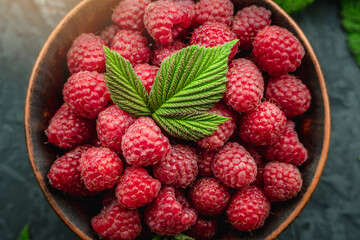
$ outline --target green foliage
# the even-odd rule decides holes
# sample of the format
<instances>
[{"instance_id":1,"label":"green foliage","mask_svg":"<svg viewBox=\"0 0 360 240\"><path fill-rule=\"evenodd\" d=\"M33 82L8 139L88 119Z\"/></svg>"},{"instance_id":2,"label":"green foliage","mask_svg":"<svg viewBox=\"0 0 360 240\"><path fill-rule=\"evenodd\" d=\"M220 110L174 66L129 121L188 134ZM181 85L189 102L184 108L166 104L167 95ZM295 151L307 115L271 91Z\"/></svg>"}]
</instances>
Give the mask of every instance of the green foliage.
<instances>
[{"instance_id":1,"label":"green foliage","mask_svg":"<svg viewBox=\"0 0 360 240\"><path fill-rule=\"evenodd\" d=\"M30 240L29 227L29 226L27 223L23 228L18 239L19 240Z\"/></svg>"},{"instance_id":2,"label":"green foliage","mask_svg":"<svg viewBox=\"0 0 360 240\"><path fill-rule=\"evenodd\" d=\"M313 0L272 0L275 2L281 7L288 13L298 12L307 6L311 3L315 1Z\"/></svg>"}]
</instances>

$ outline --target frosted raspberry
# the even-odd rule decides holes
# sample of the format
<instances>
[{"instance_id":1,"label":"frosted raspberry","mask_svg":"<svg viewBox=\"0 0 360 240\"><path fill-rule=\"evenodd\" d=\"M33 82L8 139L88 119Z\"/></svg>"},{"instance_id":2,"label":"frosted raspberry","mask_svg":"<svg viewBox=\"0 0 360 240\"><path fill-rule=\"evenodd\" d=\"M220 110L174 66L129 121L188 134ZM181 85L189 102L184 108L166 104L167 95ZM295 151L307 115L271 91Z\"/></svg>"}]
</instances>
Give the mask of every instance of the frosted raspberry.
<instances>
[{"instance_id":1,"label":"frosted raspberry","mask_svg":"<svg viewBox=\"0 0 360 240\"><path fill-rule=\"evenodd\" d=\"M265 194L269 199L271 201L285 201L290 199L294 197L298 194L301 189L302 185L302 179L301 174L297 168L291 164L281 162L273 161L275 162L270 162L265 166L263 174L264 186L264 190Z\"/></svg>"},{"instance_id":2,"label":"frosted raspberry","mask_svg":"<svg viewBox=\"0 0 360 240\"><path fill-rule=\"evenodd\" d=\"M241 118L239 126L240 130L239 135L245 142L250 143L257 145L269 145L274 143L277 141L286 122L286 118L283 112L275 105L269 102L263 102L255 109L251 112L245 115Z\"/></svg>"},{"instance_id":3,"label":"frosted raspberry","mask_svg":"<svg viewBox=\"0 0 360 240\"><path fill-rule=\"evenodd\" d=\"M120 31L120 27L119 27L116 25L112 24L108 26L103 30L100 33L101 38L103 39L107 46L109 46L111 42L112 42L116 34Z\"/></svg>"},{"instance_id":4,"label":"frosted raspberry","mask_svg":"<svg viewBox=\"0 0 360 240\"><path fill-rule=\"evenodd\" d=\"M150 93L151 88L153 84L159 68L155 66L149 66L151 65L144 63L146 64L139 64L134 67L134 69L139 78L144 85L147 92Z\"/></svg>"},{"instance_id":5,"label":"frosted raspberry","mask_svg":"<svg viewBox=\"0 0 360 240\"><path fill-rule=\"evenodd\" d=\"M195 25L200 25L208 21L211 21L223 23L230 27L234 13L234 7L233 3L229 0L200 0L195 6L194 8L195 14L192 20Z\"/></svg>"},{"instance_id":6,"label":"frosted raspberry","mask_svg":"<svg viewBox=\"0 0 360 240\"><path fill-rule=\"evenodd\" d=\"M107 87L105 83L105 76L96 72L82 71L71 75L67 81L64 85L63 91L63 95L65 102L67 102L74 112L81 116L92 119L96 118L101 111L104 110L110 98L110 94Z\"/></svg>"},{"instance_id":7,"label":"frosted raspberry","mask_svg":"<svg viewBox=\"0 0 360 240\"><path fill-rule=\"evenodd\" d=\"M176 40L171 43L167 45L158 45L154 50L154 55L152 59L152 64L156 66L160 67L161 63L165 58L169 57L180 50L186 47L186 44L179 40Z\"/></svg>"},{"instance_id":8,"label":"frosted raspberry","mask_svg":"<svg viewBox=\"0 0 360 240\"><path fill-rule=\"evenodd\" d=\"M289 118L295 117L306 112L310 107L311 100L311 96L310 92L304 83L299 79L292 75L285 74L279 77L270 78L268 84L266 92L266 99L278 105L280 109L284 112L285 116Z\"/></svg>"},{"instance_id":9,"label":"frosted raspberry","mask_svg":"<svg viewBox=\"0 0 360 240\"><path fill-rule=\"evenodd\" d=\"M245 149L245 148L235 142L229 142L222 147L215 156L215 158L212 164L212 170L216 178L220 180L224 185L234 188L242 188L247 186L252 183L255 179L257 172L257 167L255 161Z\"/></svg>"},{"instance_id":10,"label":"frosted raspberry","mask_svg":"<svg viewBox=\"0 0 360 240\"><path fill-rule=\"evenodd\" d=\"M127 131L123 137L121 143L123 154L128 164L138 166L144 166L153 165L164 160L170 151L170 144L168 138L162 134L160 129L151 118L147 117L140 117Z\"/></svg>"},{"instance_id":11,"label":"frosted raspberry","mask_svg":"<svg viewBox=\"0 0 360 240\"><path fill-rule=\"evenodd\" d=\"M251 231L262 227L266 219L269 215L271 205L269 201L265 196L263 192L259 187L255 186L249 186L249 187L239 190L232 198L228 208L226 212L229 221L237 230L242 231Z\"/></svg>"},{"instance_id":12,"label":"frosted raspberry","mask_svg":"<svg viewBox=\"0 0 360 240\"><path fill-rule=\"evenodd\" d=\"M186 187L190 185L195 179L198 173L197 156L193 150L183 145L178 144L171 147L171 150L164 161L159 162L158 164L153 167L154 176L158 179L163 183L171 186L180 187Z\"/></svg>"},{"instance_id":13,"label":"frosted raspberry","mask_svg":"<svg viewBox=\"0 0 360 240\"><path fill-rule=\"evenodd\" d=\"M203 240L208 239L210 239L216 234L218 226L217 222L215 219L211 220L206 220L202 218L198 217L197 221L196 222L193 226L190 227L190 230L187 231L186 234L197 239Z\"/></svg>"},{"instance_id":14,"label":"frosted raspberry","mask_svg":"<svg viewBox=\"0 0 360 240\"><path fill-rule=\"evenodd\" d=\"M296 68L300 66L303 57L305 53L305 51L299 40L290 32L286 29L278 26L273 25L265 28L258 32L253 42L253 51L254 58L258 66L268 73L272 76L278 76L292 72L296 70Z\"/></svg>"},{"instance_id":15,"label":"frosted raspberry","mask_svg":"<svg viewBox=\"0 0 360 240\"><path fill-rule=\"evenodd\" d=\"M87 188L92 191L100 191L111 188L118 182L123 169L123 165L119 157L114 152L107 148L99 147L93 147L84 152L80 160L79 168L81 173L81 177L83 180Z\"/></svg>"},{"instance_id":16,"label":"frosted raspberry","mask_svg":"<svg viewBox=\"0 0 360 240\"><path fill-rule=\"evenodd\" d=\"M144 16L145 8L150 4L151 0L126 0L124 1L120 1L116 7L115 8L111 18L113 22L121 27L121 28L126 29L141 31L145 30L144 29L143 16Z\"/></svg>"},{"instance_id":17,"label":"frosted raspberry","mask_svg":"<svg viewBox=\"0 0 360 240\"><path fill-rule=\"evenodd\" d=\"M205 149L201 148L197 148L196 150L198 157L198 175L201 176L213 176L212 170L211 169L211 165L215 156L216 152L217 151L206 151Z\"/></svg>"}]
</instances>

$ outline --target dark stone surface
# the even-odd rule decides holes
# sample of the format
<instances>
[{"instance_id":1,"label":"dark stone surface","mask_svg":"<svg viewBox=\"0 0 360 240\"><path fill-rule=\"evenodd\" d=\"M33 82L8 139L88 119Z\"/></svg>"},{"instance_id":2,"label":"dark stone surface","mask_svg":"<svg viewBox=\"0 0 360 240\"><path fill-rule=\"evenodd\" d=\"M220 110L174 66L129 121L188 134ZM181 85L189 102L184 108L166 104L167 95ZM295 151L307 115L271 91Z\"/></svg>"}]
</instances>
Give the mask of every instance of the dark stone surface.
<instances>
[{"instance_id":1,"label":"dark stone surface","mask_svg":"<svg viewBox=\"0 0 360 240\"><path fill-rule=\"evenodd\" d=\"M35 60L43 44L53 28L64 15L79 1L64 0L60 1L46 0L0 0L0 112L0 233L1 239L16 239L21 230L26 223L30 224L30 232L34 240L51 240L78 239L55 214L45 199L36 182L29 163L25 143L23 121L24 114L23 109L27 83ZM332 118L332 132L329 156L320 181L308 204L299 216L283 233L278 239L360 239L360 163L358 159L360 154L360 110L360 68L353 59L347 48L345 35L341 26L338 4L336 0L316 0L313 5L293 16L307 36L319 59L325 78L330 99Z\"/></svg>"}]
</instances>

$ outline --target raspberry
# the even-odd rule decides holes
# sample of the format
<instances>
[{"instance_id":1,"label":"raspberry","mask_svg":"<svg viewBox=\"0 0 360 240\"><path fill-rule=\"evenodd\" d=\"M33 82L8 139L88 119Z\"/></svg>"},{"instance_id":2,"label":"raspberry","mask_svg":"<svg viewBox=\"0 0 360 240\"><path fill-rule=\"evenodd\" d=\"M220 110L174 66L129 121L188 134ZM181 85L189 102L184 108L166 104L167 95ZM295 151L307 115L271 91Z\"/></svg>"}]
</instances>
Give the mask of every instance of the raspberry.
<instances>
[{"instance_id":1,"label":"raspberry","mask_svg":"<svg viewBox=\"0 0 360 240\"><path fill-rule=\"evenodd\" d=\"M251 231L262 227L266 219L269 215L271 205L269 201L265 196L263 192L259 187L255 186L250 186L240 190L233 196L231 200L228 208L226 212L229 221L237 230L242 231Z\"/></svg>"},{"instance_id":2,"label":"raspberry","mask_svg":"<svg viewBox=\"0 0 360 240\"><path fill-rule=\"evenodd\" d=\"M300 66L303 57L305 53L305 51L299 40L290 32L288 30L278 26L269 26L258 32L253 42L253 51L254 58L258 66L268 73L272 76L278 76L292 72L296 70L296 68Z\"/></svg>"},{"instance_id":3,"label":"raspberry","mask_svg":"<svg viewBox=\"0 0 360 240\"><path fill-rule=\"evenodd\" d=\"M213 176L213 173L211 169L211 165L215 156L216 152L214 151L206 151L205 149L201 148L197 148L198 162L198 175L201 176Z\"/></svg>"},{"instance_id":4,"label":"raspberry","mask_svg":"<svg viewBox=\"0 0 360 240\"><path fill-rule=\"evenodd\" d=\"M132 240L139 236L142 230L141 221L141 217L138 210L130 210L123 207L115 200L112 203L102 209L99 214L91 219L91 224L94 230L103 238L109 240Z\"/></svg>"},{"instance_id":5,"label":"raspberry","mask_svg":"<svg viewBox=\"0 0 360 240\"><path fill-rule=\"evenodd\" d=\"M301 189L302 185L302 179L301 174L297 168L291 164L281 162L273 161L275 162L270 162L265 166L263 174L264 186L264 190L265 194L269 199L271 201L285 201L290 199L296 196Z\"/></svg>"},{"instance_id":6,"label":"raspberry","mask_svg":"<svg viewBox=\"0 0 360 240\"><path fill-rule=\"evenodd\" d=\"M260 150L262 149L259 149L252 145L246 143L242 143L242 145L249 153L253 158L257 166L258 167L259 167L263 166L262 155L260 154Z\"/></svg>"},{"instance_id":7,"label":"raspberry","mask_svg":"<svg viewBox=\"0 0 360 240\"><path fill-rule=\"evenodd\" d=\"M182 206L177 200L175 195L174 188L169 186L167 186L162 188L160 193L155 199L155 200L148 205L145 210L145 223L147 224L151 231L157 234L170 236L175 235L187 230L190 226L195 224L197 219L197 212L193 209Z\"/></svg>"},{"instance_id":8,"label":"raspberry","mask_svg":"<svg viewBox=\"0 0 360 240\"><path fill-rule=\"evenodd\" d=\"M195 2L192 0L175 0L173 1L178 3L187 9L192 19L193 15L194 17L195 12L194 7L195 9Z\"/></svg>"},{"instance_id":9,"label":"raspberry","mask_svg":"<svg viewBox=\"0 0 360 240\"><path fill-rule=\"evenodd\" d=\"M60 148L70 149L75 147L86 142L90 139L91 135L94 130L94 121L89 119L84 118L75 114L67 103L64 103L56 112L51 119L49 124L45 132L49 142Z\"/></svg>"},{"instance_id":10,"label":"raspberry","mask_svg":"<svg viewBox=\"0 0 360 240\"><path fill-rule=\"evenodd\" d=\"M66 153L60 157L55 160L50 169L48 173L48 177L50 185L55 188L67 193L74 195L86 196L90 195L94 195L94 193L87 189L81 177L79 167L78 169L79 164L79 160L82 154L88 150L92 146L88 145L83 145L76 148Z\"/></svg>"},{"instance_id":11,"label":"raspberry","mask_svg":"<svg viewBox=\"0 0 360 240\"><path fill-rule=\"evenodd\" d=\"M214 151L220 149L229 139L235 130L236 126L236 120L237 118L236 113L233 112L228 108L224 105L219 103L214 105L208 112L220 115L229 118L226 122L218 126L218 130L217 128L212 135L208 136L197 141L198 145L205 149L209 151Z\"/></svg>"},{"instance_id":12,"label":"raspberry","mask_svg":"<svg viewBox=\"0 0 360 240\"><path fill-rule=\"evenodd\" d=\"M225 97L225 102L235 110L239 112L247 113L251 111L259 105L263 97L264 89L264 82L261 73L256 66L256 65L249 60L241 58L242 59L235 59L230 62L228 71L227 76L228 80L226 88Z\"/></svg>"},{"instance_id":13,"label":"raspberry","mask_svg":"<svg viewBox=\"0 0 360 240\"><path fill-rule=\"evenodd\" d=\"M190 202L187 196L186 197L182 189L178 188L176 188L174 189L175 193L176 201L180 203L183 208L191 208Z\"/></svg>"},{"instance_id":14,"label":"raspberry","mask_svg":"<svg viewBox=\"0 0 360 240\"><path fill-rule=\"evenodd\" d=\"M298 166L304 163L307 159L307 151L303 144L299 141L297 133L294 129L294 123L288 120L278 140L275 144L267 146L263 151L264 157L269 161L277 161L289 163Z\"/></svg>"},{"instance_id":15,"label":"raspberry","mask_svg":"<svg viewBox=\"0 0 360 240\"><path fill-rule=\"evenodd\" d=\"M264 171L263 167L258 167L257 171L258 169L257 175L255 180L252 184L257 186L263 189L264 185L263 176L263 169Z\"/></svg>"},{"instance_id":16,"label":"raspberry","mask_svg":"<svg viewBox=\"0 0 360 240\"><path fill-rule=\"evenodd\" d=\"M75 113L81 116L92 119L96 118L101 111L104 110L110 98L110 94L105 83L105 76L96 72L82 71L71 75L67 81L64 85L63 92L64 99L70 106Z\"/></svg>"},{"instance_id":17,"label":"raspberry","mask_svg":"<svg viewBox=\"0 0 360 240\"><path fill-rule=\"evenodd\" d=\"M230 193L228 189L217 180L211 177L204 177L206 178L201 178L197 180L191 188L190 193L190 198L194 208L199 213L206 216L216 216L221 214L225 209L230 199Z\"/></svg>"},{"instance_id":18,"label":"raspberry","mask_svg":"<svg viewBox=\"0 0 360 240\"><path fill-rule=\"evenodd\" d=\"M251 49L252 45L252 41L255 37L258 31L270 25L271 21L271 12L263 7L260 7L255 5L251 5L251 6L243 8L244 9L238 11L234 17L232 25L232 30L237 36L240 40L240 47L244 49Z\"/></svg>"},{"instance_id":19,"label":"raspberry","mask_svg":"<svg viewBox=\"0 0 360 240\"><path fill-rule=\"evenodd\" d=\"M140 167L128 167L124 172L120 179L120 181L116 188L116 196L120 204L125 207L133 209L144 206L152 201L158 194L161 188L161 184L158 180L153 178L148 174L146 170Z\"/></svg>"},{"instance_id":20,"label":"raspberry","mask_svg":"<svg viewBox=\"0 0 360 240\"><path fill-rule=\"evenodd\" d=\"M284 112L285 116L289 118L295 117L306 112L309 109L311 101L311 96L310 92L304 83L299 79L294 76L286 74L279 77L274 77L269 80L266 92L266 99L278 105L280 109Z\"/></svg>"},{"instance_id":21,"label":"raspberry","mask_svg":"<svg viewBox=\"0 0 360 240\"><path fill-rule=\"evenodd\" d=\"M155 66L149 66L151 65L144 63L146 64L139 64L134 67L134 69L139 78L144 85L147 92L150 93L151 88L153 84L159 68Z\"/></svg>"},{"instance_id":22,"label":"raspberry","mask_svg":"<svg viewBox=\"0 0 360 240\"><path fill-rule=\"evenodd\" d=\"M195 224L191 226L189 230L185 233L188 235L196 239L204 240L206 239L210 239L216 234L218 226L217 222L215 219L211 220L206 220L199 217L198 218Z\"/></svg>"},{"instance_id":23,"label":"raspberry","mask_svg":"<svg viewBox=\"0 0 360 240\"><path fill-rule=\"evenodd\" d=\"M234 13L234 7L233 3L229 0L201 0L195 5L194 10L195 14L192 21L193 21L195 25L199 25L203 24L208 21L211 21L223 23L230 27Z\"/></svg>"},{"instance_id":24,"label":"raspberry","mask_svg":"<svg viewBox=\"0 0 360 240\"><path fill-rule=\"evenodd\" d=\"M103 47L106 44L103 39L99 36L97 36L92 33L83 33L76 38L73 42L67 54L67 65L71 75L80 71L96 71L100 73L106 71L105 64L105 55Z\"/></svg>"},{"instance_id":25,"label":"raspberry","mask_svg":"<svg viewBox=\"0 0 360 240\"><path fill-rule=\"evenodd\" d=\"M159 162L158 164L153 167L154 176L158 179L163 183L171 186L180 187L184 188L190 185L195 179L198 173L197 156L193 150L183 145L178 144L171 147L171 151L167 156L164 161Z\"/></svg>"},{"instance_id":26,"label":"raspberry","mask_svg":"<svg viewBox=\"0 0 360 240\"><path fill-rule=\"evenodd\" d=\"M120 30L115 36L113 40L110 45L111 49L115 51L130 62L133 65L145 63L148 63L152 55L151 51L147 44L148 44L147 39L141 35L141 32L132 30Z\"/></svg>"},{"instance_id":27,"label":"raspberry","mask_svg":"<svg viewBox=\"0 0 360 240\"><path fill-rule=\"evenodd\" d=\"M191 24L191 18L190 14L185 7L180 4L176 2L170 1L161 0L154 2L150 3L145 10L144 21L145 27L154 40L164 45L171 43L175 39L188 28Z\"/></svg>"},{"instance_id":28,"label":"raspberry","mask_svg":"<svg viewBox=\"0 0 360 240\"><path fill-rule=\"evenodd\" d=\"M101 38L103 39L107 46L109 46L111 42L112 42L115 36L120 30L120 28L116 25L112 24L108 26L103 30L100 33Z\"/></svg>"},{"instance_id":29,"label":"raspberry","mask_svg":"<svg viewBox=\"0 0 360 240\"><path fill-rule=\"evenodd\" d=\"M251 112L245 115L241 118L239 126L240 130L239 135L244 141L248 143L252 143L256 145L271 145L277 141L286 122L286 118L283 112L275 105L269 102L263 102L255 109Z\"/></svg>"},{"instance_id":30,"label":"raspberry","mask_svg":"<svg viewBox=\"0 0 360 240\"><path fill-rule=\"evenodd\" d=\"M123 165L119 157L114 152L107 148L99 147L92 147L84 153L79 161L80 163L79 168L81 173L81 177L83 180L87 188L92 191L100 191L111 188L118 182L123 169Z\"/></svg>"},{"instance_id":31,"label":"raspberry","mask_svg":"<svg viewBox=\"0 0 360 240\"><path fill-rule=\"evenodd\" d=\"M123 1L120 1L119 3L114 10L114 11L111 18L113 22L121 27L121 28L126 29L141 31L145 30L144 29L143 16L144 16L145 8L150 4L151 0L127 0Z\"/></svg>"},{"instance_id":32,"label":"raspberry","mask_svg":"<svg viewBox=\"0 0 360 240\"><path fill-rule=\"evenodd\" d=\"M236 34L231 31L225 24L217 22L207 22L202 25L194 30L190 40L190 45L194 45L198 44L199 46L212 47L218 46L231 41L237 39ZM230 52L229 57L229 61L234 57L238 50L239 42L237 42Z\"/></svg>"},{"instance_id":33,"label":"raspberry","mask_svg":"<svg viewBox=\"0 0 360 240\"><path fill-rule=\"evenodd\" d=\"M158 45L154 50L154 55L152 59L152 64L156 66L160 67L161 63L165 58L169 57L180 50L186 47L186 44L179 40L176 40L171 43L167 45Z\"/></svg>"},{"instance_id":34,"label":"raspberry","mask_svg":"<svg viewBox=\"0 0 360 240\"><path fill-rule=\"evenodd\" d=\"M252 183L255 179L257 172L257 167L255 161L245 149L245 148L235 142L229 142L222 147L215 156L215 158L212 164L212 170L216 178L220 180L224 185L234 188L242 188L247 186Z\"/></svg>"},{"instance_id":35,"label":"raspberry","mask_svg":"<svg viewBox=\"0 0 360 240\"><path fill-rule=\"evenodd\" d=\"M162 134L160 129L151 118L147 117L141 117L132 125L131 125L123 137L121 145L124 156L128 164L138 166L144 166L153 165L164 160L167 155L170 151L170 144L168 138Z\"/></svg>"},{"instance_id":36,"label":"raspberry","mask_svg":"<svg viewBox=\"0 0 360 240\"><path fill-rule=\"evenodd\" d=\"M107 147L116 152L121 152L121 141L123 136L128 128L135 122L136 118L131 116L126 112L120 109L116 105L112 105L107 107L104 111L100 112L98 116L96 129L97 131L97 135L100 141L102 146Z\"/></svg>"}]
</instances>

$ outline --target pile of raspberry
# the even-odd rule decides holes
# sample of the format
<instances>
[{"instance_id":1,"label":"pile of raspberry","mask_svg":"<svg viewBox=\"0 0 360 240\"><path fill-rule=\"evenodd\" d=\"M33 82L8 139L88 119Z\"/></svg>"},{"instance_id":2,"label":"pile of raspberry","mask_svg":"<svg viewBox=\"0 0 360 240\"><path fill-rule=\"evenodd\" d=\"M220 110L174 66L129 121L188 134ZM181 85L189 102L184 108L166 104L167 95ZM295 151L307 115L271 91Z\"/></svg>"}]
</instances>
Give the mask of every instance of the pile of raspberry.
<instances>
[{"instance_id":1,"label":"pile of raspberry","mask_svg":"<svg viewBox=\"0 0 360 240\"><path fill-rule=\"evenodd\" d=\"M297 37L286 29L271 24L271 11L253 4L234 13L234 4L228 0L176 0L172 1L126 0L120 2L114 9L112 16L113 24L108 26L97 35L90 33L83 33L75 39L67 54L67 64L70 75L63 88L63 104L52 118L45 132L50 143L60 148L65 149L66 153L55 160L48 173L49 183L55 188L72 195L83 197L97 195L103 196L103 209L91 219L92 228L104 239L134 239L148 232L168 236L184 233L197 239L209 239L217 235L218 225L227 225L239 231L248 232L262 227L271 212L271 203L289 200L297 196L302 188L302 175L298 168L308 159L308 153L297 135L295 121L310 108L311 96L306 85L293 73L300 65L305 52ZM230 118L211 135L195 142L180 141L159 128L150 117L135 117L124 111L112 102L105 80L105 57L103 45L107 46L129 60L149 93L160 65L163 60L187 46L196 44L207 47L217 46L239 38L239 43L233 47L229 56L228 80L223 99L208 111Z\"/></svg>"}]
</instances>

